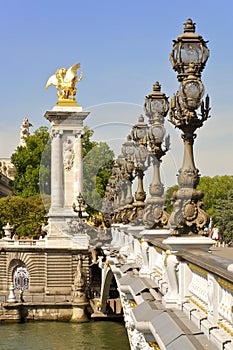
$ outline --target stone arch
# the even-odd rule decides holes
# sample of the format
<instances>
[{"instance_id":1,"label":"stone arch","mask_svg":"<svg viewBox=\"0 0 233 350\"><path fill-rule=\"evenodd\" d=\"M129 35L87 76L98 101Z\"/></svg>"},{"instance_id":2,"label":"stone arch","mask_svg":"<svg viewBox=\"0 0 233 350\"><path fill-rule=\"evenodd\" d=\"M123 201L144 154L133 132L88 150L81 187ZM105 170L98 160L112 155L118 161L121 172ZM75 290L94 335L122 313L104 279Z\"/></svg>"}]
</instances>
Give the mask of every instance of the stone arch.
<instances>
[{"instance_id":1,"label":"stone arch","mask_svg":"<svg viewBox=\"0 0 233 350\"><path fill-rule=\"evenodd\" d=\"M20 291L24 291L28 290L29 286L29 276L28 271L26 267L18 266L13 270L13 280L14 288Z\"/></svg>"},{"instance_id":2,"label":"stone arch","mask_svg":"<svg viewBox=\"0 0 233 350\"><path fill-rule=\"evenodd\" d=\"M113 278L115 278L113 273L111 269L109 267L105 267L104 272L102 276L101 291L100 299L101 307L101 312L106 313L108 297L109 296L111 281L112 283Z\"/></svg>"},{"instance_id":3,"label":"stone arch","mask_svg":"<svg viewBox=\"0 0 233 350\"><path fill-rule=\"evenodd\" d=\"M14 285L14 283L13 276L14 278L14 273L18 267L21 267L26 269L28 273L29 277L30 275L25 263L21 260L17 258L13 258L9 263L8 267L7 276L8 281L7 282L8 286L9 286L13 283ZM29 281L30 281L30 276L29 279L28 277Z\"/></svg>"},{"instance_id":4,"label":"stone arch","mask_svg":"<svg viewBox=\"0 0 233 350\"><path fill-rule=\"evenodd\" d=\"M29 282L30 280L30 271L32 266L31 265L29 256L26 252L22 252L16 251L18 252L10 252L7 258L6 270L7 274L7 283L8 289L13 282L13 274L16 268L19 267L23 267L27 269L29 276Z\"/></svg>"},{"instance_id":5,"label":"stone arch","mask_svg":"<svg viewBox=\"0 0 233 350\"><path fill-rule=\"evenodd\" d=\"M46 283L46 267L47 259L46 261L47 256L45 255L43 251L31 250L32 251L21 250L16 251L7 253L6 264L6 289L10 289L9 288L12 282L12 274L13 270L16 266L16 265L20 266L24 266L27 270L29 275L29 292L33 293L36 292L44 292Z\"/></svg>"}]
</instances>

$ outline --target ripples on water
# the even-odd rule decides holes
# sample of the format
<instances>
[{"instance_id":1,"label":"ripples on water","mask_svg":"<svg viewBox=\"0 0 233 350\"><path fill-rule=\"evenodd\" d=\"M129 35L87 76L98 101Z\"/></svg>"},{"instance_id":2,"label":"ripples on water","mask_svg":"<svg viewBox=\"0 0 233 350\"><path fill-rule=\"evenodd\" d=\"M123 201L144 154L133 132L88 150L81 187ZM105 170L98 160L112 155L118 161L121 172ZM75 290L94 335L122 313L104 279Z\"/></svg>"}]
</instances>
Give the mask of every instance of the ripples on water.
<instances>
[{"instance_id":1,"label":"ripples on water","mask_svg":"<svg viewBox=\"0 0 233 350\"><path fill-rule=\"evenodd\" d=\"M0 324L0 349L3 350L130 350L126 331L123 325L119 323L102 321L100 322L76 323L50 322L30 322L22 324Z\"/></svg>"}]
</instances>

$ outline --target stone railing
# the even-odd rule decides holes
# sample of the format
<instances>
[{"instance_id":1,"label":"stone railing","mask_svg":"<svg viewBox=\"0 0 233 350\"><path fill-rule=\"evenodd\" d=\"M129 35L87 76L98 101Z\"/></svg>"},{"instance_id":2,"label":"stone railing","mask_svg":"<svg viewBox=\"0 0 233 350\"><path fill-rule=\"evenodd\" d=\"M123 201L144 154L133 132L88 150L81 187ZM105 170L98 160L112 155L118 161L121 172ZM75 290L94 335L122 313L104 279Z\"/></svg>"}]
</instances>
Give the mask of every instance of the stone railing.
<instances>
[{"instance_id":1,"label":"stone railing","mask_svg":"<svg viewBox=\"0 0 233 350\"><path fill-rule=\"evenodd\" d=\"M191 321L204 333L210 342L215 344L218 349L233 349L233 265L233 261L213 255L210 250L213 241L205 237L170 237L170 232L167 230L145 230L142 228L123 225L114 225L112 232L113 241L112 239L111 249L119 252L117 255L117 261L124 261L124 264L134 264L138 271L137 277L145 277L150 279L156 286L156 291L160 293L162 305L167 309L179 310L183 312L187 317ZM140 298L138 294L134 294L134 290L130 287L118 286L124 293L126 289L128 297L136 303L140 302ZM111 259L111 251L109 260L112 265L116 263L116 256ZM122 279L118 277L120 284Z\"/></svg>"},{"instance_id":2,"label":"stone railing","mask_svg":"<svg viewBox=\"0 0 233 350\"><path fill-rule=\"evenodd\" d=\"M22 239L18 240L12 239L1 239L0 242L0 246L44 246L45 244L45 240L43 239L39 240L31 239Z\"/></svg>"}]
</instances>

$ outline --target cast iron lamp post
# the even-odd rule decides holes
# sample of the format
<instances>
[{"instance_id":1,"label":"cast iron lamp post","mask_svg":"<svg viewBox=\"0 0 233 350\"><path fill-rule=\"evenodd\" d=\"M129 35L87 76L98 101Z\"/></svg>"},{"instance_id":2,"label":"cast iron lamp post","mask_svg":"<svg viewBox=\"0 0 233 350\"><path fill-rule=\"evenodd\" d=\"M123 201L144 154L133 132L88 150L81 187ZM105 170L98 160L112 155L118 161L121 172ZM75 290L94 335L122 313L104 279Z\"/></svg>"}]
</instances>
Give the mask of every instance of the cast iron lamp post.
<instances>
[{"instance_id":1,"label":"cast iron lamp post","mask_svg":"<svg viewBox=\"0 0 233 350\"><path fill-rule=\"evenodd\" d=\"M112 174L109 179L108 182L103 200L102 208L102 212L105 224L108 227L113 222L117 222L118 208L120 208L121 190L121 189L120 166L118 162L116 160L112 169Z\"/></svg>"},{"instance_id":2,"label":"cast iron lamp post","mask_svg":"<svg viewBox=\"0 0 233 350\"><path fill-rule=\"evenodd\" d=\"M125 224L129 223L130 219L130 215L134 206L132 204L134 200L132 193L132 184L133 178L134 164L135 144L130 135L128 135L127 140L122 144L122 148L121 150L124 157L125 161L123 165L123 174L122 172L123 180L123 184L125 192L125 204L122 209L121 218L122 223Z\"/></svg>"},{"instance_id":3,"label":"cast iron lamp post","mask_svg":"<svg viewBox=\"0 0 233 350\"><path fill-rule=\"evenodd\" d=\"M202 208L202 199L204 194L199 190L196 189L200 178L199 171L195 166L193 150L194 139L196 138L195 130L202 126L204 122L209 116L209 99L208 94L205 100L205 103L201 100L204 94L204 87L201 80L201 73L204 68L209 55L209 51L201 35L195 33L195 24L189 18L184 25L184 34L180 35L174 43L170 58L173 68L178 74L178 80L181 84L179 90L173 97L170 104L170 122L182 131L182 137L184 144L184 154L182 166L178 173L178 182L180 189L173 195L173 211L169 220L169 226L173 228L172 235L189 234L204 234L203 228L209 224L209 217ZM200 107L200 115L195 111Z\"/></svg>"},{"instance_id":4,"label":"cast iron lamp post","mask_svg":"<svg viewBox=\"0 0 233 350\"><path fill-rule=\"evenodd\" d=\"M161 158L166 154L170 146L169 135L165 139L165 148L162 147L166 131L163 124L169 108L169 104L167 96L161 92L161 87L158 81L153 86L153 92L146 96L144 107L145 113L149 120L149 126L147 138L150 150L149 152L151 156L153 164L153 178L149 188L149 192L151 197L147 199L143 217L145 228L153 229L160 227L165 227L168 221L169 216L166 211L164 193L164 187L161 182L160 173Z\"/></svg>"},{"instance_id":5,"label":"cast iron lamp post","mask_svg":"<svg viewBox=\"0 0 233 350\"><path fill-rule=\"evenodd\" d=\"M137 189L135 193L135 201L133 204L133 210L130 219L131 224L134 225L142 224L143 220L142 219L143 214L143 210L145 206L146 192L144 191L143 184L144 171L146 170L147 166L145 166L145 163L148 158L147 145L147 141L148 125L144 121L144 116L140 115L137 123L133 127L131 131L131 135L135 143L134 154L134 158L135 166L134 164L135 174L137 177Z\"/></svg>"},{"instance_id":6,"label":"cast iron lamp post","mask_svg":"<svg viewBox=\"0 0 233 350\"><path fill-rule=\"evenodd\" d=\"M81 193L78 193L80 194L76 197L77 201L77 206L74 202L72 206L73 207L73 211L78 213L78 217L81 218L83 218L83 215L86 211L87 206L84 201L83 197Z\"/></svg>"}]
</instances>

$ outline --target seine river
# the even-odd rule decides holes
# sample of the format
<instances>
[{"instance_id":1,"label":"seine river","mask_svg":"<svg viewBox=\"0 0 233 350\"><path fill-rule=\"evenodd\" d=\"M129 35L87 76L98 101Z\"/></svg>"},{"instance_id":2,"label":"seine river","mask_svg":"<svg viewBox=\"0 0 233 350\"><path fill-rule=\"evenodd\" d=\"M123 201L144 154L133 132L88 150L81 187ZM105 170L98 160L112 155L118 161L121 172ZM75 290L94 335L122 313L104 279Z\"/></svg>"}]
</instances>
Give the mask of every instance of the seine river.
<instances>
[{"instance_id":1,"label":"seine river","mask_svg":"<svg viewBox=\"0 0 233 350\"><path fill-rule=\"evenodd\" d=\"M122 324L114 322L109 322L101 321L99 322L78 323L52 322L30 322L22 324L17 323L9 324L0 324L0 349L3 350L130 350L126 330Z\"/></svg>"}]
</instances>

